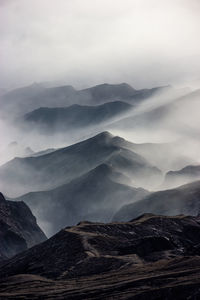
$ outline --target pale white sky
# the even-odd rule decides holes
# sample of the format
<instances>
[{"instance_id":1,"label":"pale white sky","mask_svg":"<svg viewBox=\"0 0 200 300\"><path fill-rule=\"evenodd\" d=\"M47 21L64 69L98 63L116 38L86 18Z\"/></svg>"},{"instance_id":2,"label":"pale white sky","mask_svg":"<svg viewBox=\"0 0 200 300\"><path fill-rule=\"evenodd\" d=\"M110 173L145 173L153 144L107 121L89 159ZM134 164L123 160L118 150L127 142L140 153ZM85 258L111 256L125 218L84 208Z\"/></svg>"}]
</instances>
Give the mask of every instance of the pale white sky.
<instances>
[{"instance_id":1,"label":"pale white sky","mask_svg":"<svg viewBox=\"0 0 200 300\"><path fill-rule=\"evenodd\" d=\"M10 88L28 84L34 81L43 81L60 80L78 87L83 87L104 82L116 83L121 82L127 82L138 88L167 84L186 84L200 80L200 41L199 37L200 25L200 0L194 0L0 0L0 87Z\"/></svg>"}]
</instances>

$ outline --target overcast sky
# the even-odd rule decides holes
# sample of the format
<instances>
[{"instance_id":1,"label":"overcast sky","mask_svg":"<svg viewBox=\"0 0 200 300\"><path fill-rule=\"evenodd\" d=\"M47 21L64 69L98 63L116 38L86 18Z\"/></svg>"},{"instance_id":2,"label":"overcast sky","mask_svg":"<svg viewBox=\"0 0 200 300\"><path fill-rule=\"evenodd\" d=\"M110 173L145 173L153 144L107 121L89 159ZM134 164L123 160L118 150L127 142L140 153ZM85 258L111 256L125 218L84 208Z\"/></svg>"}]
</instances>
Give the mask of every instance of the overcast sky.
<instances>
[{"instance_id":1,"label":"overcast sky","mask_svg":"<svg viewBox=\"0 0 200 300\"><path fill-rule=\"evenodd\" d=\"M104 82L114 83L127 82L137 88L148 87L166 84L187 84L191 82L200 82L200 0L195 0L0 0L0 88L10 88L35 82L60 80L78 87L83 87Z\"/></svg>"}]
</instances>

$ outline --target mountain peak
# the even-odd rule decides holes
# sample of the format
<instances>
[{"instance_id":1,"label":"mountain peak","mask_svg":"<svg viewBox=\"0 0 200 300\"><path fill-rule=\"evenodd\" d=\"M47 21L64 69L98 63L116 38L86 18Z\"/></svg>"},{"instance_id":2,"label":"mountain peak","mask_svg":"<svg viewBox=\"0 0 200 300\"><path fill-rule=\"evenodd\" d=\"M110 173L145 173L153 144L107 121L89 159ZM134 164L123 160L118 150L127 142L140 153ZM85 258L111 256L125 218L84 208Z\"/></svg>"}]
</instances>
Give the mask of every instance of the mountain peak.
<instances>
[{"instance_id":1,"label":"mountain peak","mask_svg":"<svg viewBox=\"0 0 200 300\"><path fill-rule=\"evenodd\" d=\"M113 135L108 131L104 131L100 133L95 136L97 138L113 138Z\"/></svg>"}]
</instances>

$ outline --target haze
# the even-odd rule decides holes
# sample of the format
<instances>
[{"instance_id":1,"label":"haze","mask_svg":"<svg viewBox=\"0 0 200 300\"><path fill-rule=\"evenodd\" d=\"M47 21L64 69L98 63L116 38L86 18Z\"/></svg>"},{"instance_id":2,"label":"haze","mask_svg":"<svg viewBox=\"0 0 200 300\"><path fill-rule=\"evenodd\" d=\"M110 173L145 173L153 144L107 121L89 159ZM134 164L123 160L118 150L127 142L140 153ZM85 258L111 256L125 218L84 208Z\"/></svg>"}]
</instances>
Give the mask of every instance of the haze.
<instances>
[{"instance_id":1,"label":"haze","mask_svg":"<svg viewBox=\"0 0 200 300\"><path fill-rule=\"evenodd\" d=\"M10 89L35 82L48 81L57 81L69 84L79 88L89 86L103 82L115 83L120 82L127 82L136 88L151 87L166 84L196 86L199 80L200 61L199 57L200 45L198 34L200 23L200 4L198 0L106 0L61 0L57 1L53 0L0 0L0 57L1 70L0 87Z\"/></svg>"}]
</instances>

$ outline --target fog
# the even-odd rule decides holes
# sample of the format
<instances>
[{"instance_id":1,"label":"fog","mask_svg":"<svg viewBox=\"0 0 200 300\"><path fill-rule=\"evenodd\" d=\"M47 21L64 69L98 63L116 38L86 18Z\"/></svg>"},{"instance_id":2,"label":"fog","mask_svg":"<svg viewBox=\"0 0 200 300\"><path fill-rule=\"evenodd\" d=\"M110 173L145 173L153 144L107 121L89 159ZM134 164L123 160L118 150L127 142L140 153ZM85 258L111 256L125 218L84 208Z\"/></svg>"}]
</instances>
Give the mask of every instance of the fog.
<instances>
[{"instance_id":1,"label":"fog","mask_svg":"<svg viewBox=\"0 0 200 300\"><path fill-rule=\"evenodd\" d=\"M200 43L199 38L200 18L200 2L196 0L84 0L60 0L56 2L52 0L8 0L0 0L0 62L1 66L0 89L0 189L9 197L17 197L27 193L22 200L28 198L28 202L42 227L50 234L54 233L51 215L47 213L46 206L54 215L54 206L49 206L49 198L58 210L55 222L59 216L60 202L63 206L63 227L66 219L66 198L69 206L68 219L72 219L67 225L86 217L93 221L97 215L98 220L109 221L106 215L106 203L109 202L109 218L113 214L112 209L116 204L115 211L127 203L136 201L136 197L131 198L137 188L141 188L145 195L150 192L175 187L195 180L200 179L200 172L190 173L166 181L167 172L180 170L189 165L200 166L200 121L199 117L200 105ZM57 110L46 120L38 108L47 109L46 116L49 112L48 108L61 108L61 114L74 104L79 104L66 114L62 114L64 123L59 123L60 116ZM106 133L96 139L95 143L88 141L74 148L60 149L91 138L104 131L109 131L113 137ZM84 213L79 213L78 208L90 198L87 209L83 204ZM42 209L40 203L47 192L48 197ZM94 86L103 83L114 84L112 86L102 85L95 90ZM40 156L40 151L47 151L48 156ZM99 113L94 110L105 104ZM55 189L67 184L59 192ZM102 171L102 165L106 165L108 169ZM77 202L73 208L72 202L75 198ZM95 168L100 169L93 177ZM123 139L113 139L118 135ZM31 200L37 201L35 207ZM112 108L106 106L112 102ZM94 185L90 182L95 178ZM22 158L13 160L16 156ZM98 199L98 204L92 199ZM156 87L153 91L148 89Z\"/></svg>"},{"instance_id":2,"label":"fog","mask_svg":"<svg viewBox=\"0 0 200 300\"><path fill-rule=\"evenodd\" d=\"M10 89L35 82L48 81L61 81L79 88L86 87L104 82L114 83L121 82L127 82L137 88L150 87L166 84L172 84L197 87L199 81L200 61L199 57L200 49L199 33L200 19L199 0L124 0L67 0L60 0L56 2L52 0L16 0L0 0L0 52L1 70L0 87Z\"/></svg>"}]
</instances>

